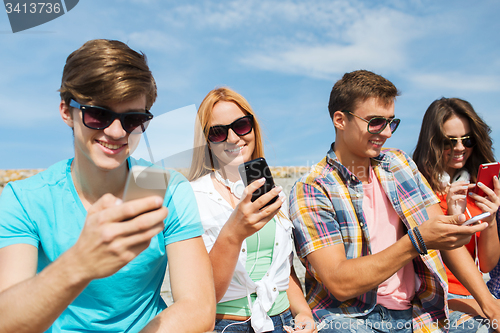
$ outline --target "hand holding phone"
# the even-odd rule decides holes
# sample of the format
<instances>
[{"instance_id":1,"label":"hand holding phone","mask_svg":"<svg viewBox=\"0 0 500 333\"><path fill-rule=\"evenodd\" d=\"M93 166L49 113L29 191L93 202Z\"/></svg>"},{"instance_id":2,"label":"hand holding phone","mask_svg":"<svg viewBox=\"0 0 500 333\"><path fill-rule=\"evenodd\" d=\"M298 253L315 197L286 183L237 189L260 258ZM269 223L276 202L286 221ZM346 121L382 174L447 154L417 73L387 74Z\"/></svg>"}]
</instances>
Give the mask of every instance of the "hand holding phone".
<instances>
[{"instance_id":1,"label":"hand holding phone","mask_svg":"<svg viewBox=\"0 0 500 333\"><path fill-rule=\"evenodd\" d=\"M137 199L144 198L144 197L156 195L164 198L168 186L169 176L170 175L168 171L160 167L153 165L148 167L144 166L134 165L129 171L123 197L124 202Z\"/></svg>"},{"instance_id":2,"label":"hand holding phone","mask_svg":"<svg viewBox=\"0 0 500 333\"><path fill-rule=\"evenodd\" d=\"M251 201L253 202L266 193L272 190L275 186L275 184L270 170L265 159L263 158L258 158L240 165L238 169L241 177L245 185L246 186L255 181L264 177L266 182L259 188L252 193ZM272 199L265 205L262 207L265 207L275 202L278 198L278 195Z\"/></svg>"},{"instance_id":3,"label":"hand holding phone","mask_svg":"<svg viewBox=\"0 0 500 333\"><path fill-rule=\"evenodd\" d=\"M493 163L481 164L479 168L477 177L476 184L480 182L494 191L493 179L494 175L498 177L500 170L500 162L495 162ZM486 196L486 194L476 185L473 192L481 196Z\"/></svg>"},{"instance_id":4,"label":"hand holding phone","mask_svg":"<svg viewBox=\"0 0 500 333\"><path fill-rule=\"evenodd\" d=\"M490 216L492 214L489 212L485 212L483 213L482 213L473 217L466 221L461 225L465 226L475 224L481 221L481 220L486 218Z\"/></svg>"}]
</instances>

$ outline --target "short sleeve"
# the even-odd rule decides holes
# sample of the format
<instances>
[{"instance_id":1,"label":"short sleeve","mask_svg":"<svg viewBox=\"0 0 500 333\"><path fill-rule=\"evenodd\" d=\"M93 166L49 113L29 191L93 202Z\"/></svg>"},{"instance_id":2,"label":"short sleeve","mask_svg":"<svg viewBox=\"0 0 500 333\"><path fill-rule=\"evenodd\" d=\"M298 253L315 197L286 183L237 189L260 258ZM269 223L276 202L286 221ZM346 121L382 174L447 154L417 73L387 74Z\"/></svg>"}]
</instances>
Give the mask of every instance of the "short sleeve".
<instances>
[{"instance_id":1,"label":"short sleeve","mask_svg":"<svg viewBox=\"0 0 500 333\"><path fill-rule=\"evenodd\" d=\"M339 244L343 244L342 236L340 232L339 225L335 218L335 212L331 201L318 184L310 184L298 181L291 190L289 202L290 218L294 226L294 234L298 256L302 258L315 251L324 247Z\"/></svg>"},{"instance_id":2,"label":"short sleeve","mask_svg":"<svg viewBox=\"0 0 500 333\"><path fill-rule=\"evenodd\" d=\"M201 224L195 197L190 184L183 175L175 171L170 171L170 178L165 199L164 204L168 209L168 215L165 221L165 227L164 231L165 245L184 240L200 236L203 234L203 228Z\"/></svg>"},{"instance_id":3,"label":"short sleeve","mask_svg":"<svg viewBox=\"0 0 500 333\"><path fill-rule=\"evenodd\" d=\"M38 247L39 242L39 238L34 224L31 220L22 204L20 199L14 189L11 183L8 183L0 195L0 248L15 244L29 244Z\"/></svg>"}]
</instances>

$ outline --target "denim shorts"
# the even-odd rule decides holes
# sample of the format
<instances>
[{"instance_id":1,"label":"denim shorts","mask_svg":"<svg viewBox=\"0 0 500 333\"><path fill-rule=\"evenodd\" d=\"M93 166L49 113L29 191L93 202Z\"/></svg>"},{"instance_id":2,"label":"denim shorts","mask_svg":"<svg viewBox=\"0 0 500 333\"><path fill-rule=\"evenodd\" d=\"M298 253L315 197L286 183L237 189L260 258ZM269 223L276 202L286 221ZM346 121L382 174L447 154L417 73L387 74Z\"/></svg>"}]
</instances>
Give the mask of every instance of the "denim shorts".
<instances>
[{"instance_id":1,"label":"denim shorts","mask_svg":"<svg viewBox=\"0 0 500 333\"><path fill-rule=\"evenodd\" d=\"M224 330L224 333L231 333L236 332L240 333L242 332L255 333L251 325L250 320L246 322L240 321L221 319L216 319L214 331L220 333ZM274 330L271 332L282 333L287 333L282 326L292 326L292 321L293 317L289 309L280 314L269 317L272 319L274 326Z\"/></svg>"},{"instance_id":2,"label":"denim shorts","mask_svg":"<svg viewBox=\"0 0 500 333\"><path fill-rule=\"evenodd\" d=\"M475 298L471 295L462 295L450 293L448 293L448 300L455 299L473 299Z\"/></svg>"},{"instance_id":3,"label":"denim shorts","mask_svg":"<svg viewBox=\"0 0 500 333\"><path fill-rule=\"evenodd\" d=\"M338 315L333 314L329 316L324 314L320 317L326 318L319 325L319 333L344 333L348 332L353 333L370 333L374 332L381 333L409 333L413 332L412 313L412 309L404 310L391 310L377 304L369 314L358 317L351 317L344 315ZM452 311L450 316L444 323L451 333L492 333L493 329L488 321L478 316L473 318L466 316L462 318L463 313L458 311Z\"/></svg>"}]
</instances>

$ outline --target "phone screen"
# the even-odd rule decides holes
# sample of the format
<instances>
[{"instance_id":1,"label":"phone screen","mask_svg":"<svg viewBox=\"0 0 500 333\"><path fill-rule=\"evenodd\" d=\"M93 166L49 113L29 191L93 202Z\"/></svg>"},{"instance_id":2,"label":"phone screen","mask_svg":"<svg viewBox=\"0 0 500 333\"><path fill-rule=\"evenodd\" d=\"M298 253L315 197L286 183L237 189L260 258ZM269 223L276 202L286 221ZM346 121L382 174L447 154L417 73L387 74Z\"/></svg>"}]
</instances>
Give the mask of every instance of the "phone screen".
<instances>
[{"instance_id":1,"label":"phone screen","mask_svg":"<svg viewBox=\"0 0 500 333\"><path fill-rule=\"evenodd\" d=\"M135 165L130 169L125 188L123 197L123 201L128 201L146 197L149 196L156 195L164 198L168 185L169 175L170 175L168 171L162 168L155 166L148 167Z\"/></svg>"},{"instance_id":2,"label":"phone screen","mask_svg":"<svg viewBox=\"0 0 500 333\"><path fill-rule=\"evenodd\" d=\"M264 177L266 182L259 188L253 192L251 200L253 202L261 196L266 193L272 190L275 186L273 178L270 170L267 163L264 158L258 158L240 165L239 168L239 172L244 183L246 187L253 182ZM273 203L277 200L278 196L276 196L267 203L264 207L265 207Z\"/></svg>"}]
</instances>

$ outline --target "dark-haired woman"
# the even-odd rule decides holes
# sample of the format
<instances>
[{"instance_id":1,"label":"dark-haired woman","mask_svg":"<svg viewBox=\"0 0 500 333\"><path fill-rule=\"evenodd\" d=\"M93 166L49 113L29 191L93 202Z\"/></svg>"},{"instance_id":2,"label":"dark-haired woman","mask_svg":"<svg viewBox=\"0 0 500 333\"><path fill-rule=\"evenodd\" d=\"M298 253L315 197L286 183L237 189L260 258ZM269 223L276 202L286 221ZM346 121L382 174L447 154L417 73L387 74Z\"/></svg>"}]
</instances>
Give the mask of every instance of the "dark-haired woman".
<instances>
[{"instance_id":1,"label":"dark-haired woman","mask_svg":"<svg viewBox=\"0 0 500 333\"><path fill-rule=\"evenodd\" d=\"M468 219L483 212L490 212L491 216L482 220L488 223L488 228L472 237L470 243L465 246L481 272L488 272L495 267L500 257L500 245L497 227L497 214L500 203L500 185L498 177L494 177L494 190L488 188L483 184L479 183L475 184L478 169L481 164L494 162L490 129L474 110L469 102L457 98L442 98L433 102L428 108L424 116L418 142L413 157L418 167L440 199L440 204L444 214L451 215L464 213ZM483 302L485 287L482 282L476 285L475 290L469 290L446 268L449 284L449 290L450 308L470 313L470 306L474 309L476 313L484 317L486 312ZM470 191L476 185L486 193L485 198ZM485 297L488 303L492 297L489 295ZM477 297L477 292L483 292L483 296Z\"/></svg>"}]
</instances>

